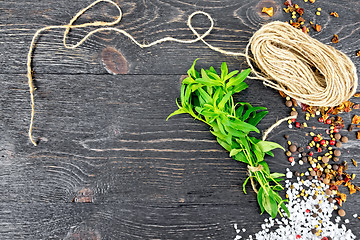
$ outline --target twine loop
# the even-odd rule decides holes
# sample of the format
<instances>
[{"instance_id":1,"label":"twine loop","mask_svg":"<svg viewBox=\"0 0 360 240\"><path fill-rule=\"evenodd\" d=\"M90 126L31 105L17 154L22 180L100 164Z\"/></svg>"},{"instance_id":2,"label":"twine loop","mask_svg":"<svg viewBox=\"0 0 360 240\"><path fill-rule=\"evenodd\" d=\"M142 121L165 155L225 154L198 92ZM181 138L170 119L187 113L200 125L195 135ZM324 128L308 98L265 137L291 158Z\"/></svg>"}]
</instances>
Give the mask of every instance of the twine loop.
<instances>
[{"instance_id":1,"label":"twine loop","mask_svg":"<svg viewBox=\"0 0 360 240\"><path fill-rule=\"evenodd\" d=\"M141 48L147 48L168 41L189 44L201 41L212 50L228 55L245 57L255 77L250 78L262 80L266 86L282 91L289 96L305 104L313 106L325 106L329 107L336 106L349 99L357 91L358 81L355 65L345 54L308 36L287 23L276 21L266 24L251 37L244 53L227 51L217 47L213 46L203 39L214 29L214 20L207 12L197 11L189 15L187 22L188 27L197 38L190 40L184 40L171 37L162 38L148 44L141 44L130 34L124 30L112 27L120 22L123 16L122 11L118 4L111 0L97 0L81 10L65 25L47 26L37 30L32 39L27 57L27 74L31 105L31 115L28 133L30 141L36 146L37 144L32 135L35 111L33 71L31 66L33 53L36 41L41 32L52 29L64 29L63 42L64 48L75 49L88 39L92 34L102 31L115 31L124 35ZM106 2L116 7L119 13L117 18L111 22L98 21L75 25L73 24L80 16L100 2ZM74 45L67 45L66 40L71 29L88 27L91 26L99 26L100 28L91 31ZM207 31L201 35L195 30L191 23L194 16L199 14L208 17L210 25ZM266 138L268 131L264 137Z\"/></svg>"}]
</instances>

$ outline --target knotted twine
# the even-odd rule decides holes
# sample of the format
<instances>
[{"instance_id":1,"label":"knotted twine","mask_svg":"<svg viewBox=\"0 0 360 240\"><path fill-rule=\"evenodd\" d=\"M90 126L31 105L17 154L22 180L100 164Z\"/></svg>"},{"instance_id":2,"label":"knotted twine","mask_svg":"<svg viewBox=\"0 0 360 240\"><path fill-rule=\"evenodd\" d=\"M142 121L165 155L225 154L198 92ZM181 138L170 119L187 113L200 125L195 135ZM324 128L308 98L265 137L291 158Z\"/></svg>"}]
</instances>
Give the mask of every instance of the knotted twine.
<instances>
[{"instance_id":1,"label":"knotted twine","mask_svg":"<svg viewBox=\"0 0 360 240\"><path fill-rule=\"evenodd\" d=\"M245 57L255 77L249 78L262 80L266 86L282 91L289 96L305 104L316 106L336 106L350 98L356 92L358 81L355 66L347 56L334 48L324 44L294 28L286 23L275 21L267 24L260 28L250 39L245 49L245 53L226 51L211 45L203 39L214 29L214 21L208 13L201 11L197 11L188 16L187 25L197 38L190 40L184 40L168 37L157 40L149 44L141 44L124 30L112 27L120 22L122 18L122 10L113 0L97 0L81 10L65 25L47 26L37 30L32 39L27 58L27 73L31 104L31 116L28 134L31 142L36 146L37 145L32 135L35 111L34 88L31 63L36 41L41 32L53 29L65 29L63 37L63 44L65 48L74 49L79 46L95 33L102 31L116 31L126 36L137 45L142 48L150 47L163 42L169 41L189 44L201 41L211 49L218 52L228 55ZM75 25L73 24L80 16L100 2L108 2L117 8L119 14L115 21L109 22L98 21ZM77 43L69 46L65 41L71 29L88 27L90 26L100 26L101 28L91 31ZM192 26L192 18L199 14L204 15L210 20L210 28L201 36Z\"/></svg>"}]
</instances>

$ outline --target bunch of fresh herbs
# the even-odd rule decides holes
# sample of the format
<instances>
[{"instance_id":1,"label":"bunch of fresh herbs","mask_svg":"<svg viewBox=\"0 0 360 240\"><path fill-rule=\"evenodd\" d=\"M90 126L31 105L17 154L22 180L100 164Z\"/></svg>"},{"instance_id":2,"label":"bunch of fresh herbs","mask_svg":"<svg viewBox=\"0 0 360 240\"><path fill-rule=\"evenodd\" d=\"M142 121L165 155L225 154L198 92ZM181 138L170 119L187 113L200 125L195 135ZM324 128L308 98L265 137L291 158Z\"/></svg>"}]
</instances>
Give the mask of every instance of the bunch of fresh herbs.
<instances>
[{"instance_id":1,"label":"bunch of fresh herbs","mask_svg":"<svg viewBox=\"0 0 360 240\"><path fill-rule=\"evenodd\" d=\"M249 179L254 180L260 185L257 194L257 199L262 213L266 210L274 219L278 212L282 216L281 207L289 217L289 212L284 203L285 202L277 192L284 188L279 184L285 174L277 173L270 173L268 165L264 160L265 153L273 157L272 150L276 148L284 149L277 143L258 139L249 135L250 132L260 133L256 126L264 116L268 113L265 107L253 107L250 103L242 102L235 103L233 95L249 87L244 81L250 72L250 68L239 73L239 71L233 71L229 73L225 61L221 66L221 73L219 76L213 67L207 70L201 69L201 73L195 70L196 59L192 66L188 71L188 77L183 80L181 88L181 105L177 102L179 109L170 114L168 118L178 114L187 113L196 119L209 125L211 133L215 136L219 144L229 152L231 157L238 161L242 161L248 165L249 172L249 176L243 184L243 189L246 194L245 187Z\"/></svg>"}]
</instances>

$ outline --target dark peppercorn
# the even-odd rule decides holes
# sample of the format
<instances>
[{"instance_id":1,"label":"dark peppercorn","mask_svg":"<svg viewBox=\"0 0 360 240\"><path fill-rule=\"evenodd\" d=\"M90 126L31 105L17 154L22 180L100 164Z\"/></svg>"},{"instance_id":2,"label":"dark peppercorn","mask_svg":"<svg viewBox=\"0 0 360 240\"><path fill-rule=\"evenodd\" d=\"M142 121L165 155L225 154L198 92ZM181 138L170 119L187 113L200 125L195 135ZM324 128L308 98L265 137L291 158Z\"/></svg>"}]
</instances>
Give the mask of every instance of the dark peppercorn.
<instances>
[{"instance_id":1,"label":"dark peppercorn","mask_svg":"<svg viewBox=\"0 0 360 240\"><path fill-rule=\"evenodd\" d=\"M296 153L297 147L295 145L291 145L289 148L290 152L294 153L295 151Z\"/></svg>"},{"instance_id":2,"label":"dark peppercorn","mask_svg":"<svg viewBox=\"0 0 360 240\"><path fill-rule=\"evenodd\" d=\"M335 164L332 166L333 170L337 171L339 168L340 167L336 164Z\"/></svg>"}]
</instances>

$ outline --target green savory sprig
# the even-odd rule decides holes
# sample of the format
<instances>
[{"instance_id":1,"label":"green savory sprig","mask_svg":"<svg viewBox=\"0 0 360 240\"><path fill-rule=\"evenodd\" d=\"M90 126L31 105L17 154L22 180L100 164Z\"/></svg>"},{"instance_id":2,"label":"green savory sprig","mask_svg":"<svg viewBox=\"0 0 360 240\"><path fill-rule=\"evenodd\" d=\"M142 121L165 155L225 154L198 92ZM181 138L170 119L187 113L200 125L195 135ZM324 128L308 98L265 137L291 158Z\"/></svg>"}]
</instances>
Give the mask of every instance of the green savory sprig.
<instances>
[{"instance_id":1,"label":"green savory sprig","mask_svg":"<svg viewBox=\"0 0 360 240\"><path fill-rule=\"evenodd\" d=\"M188 77L183 80L181 88L181 105L176 101L179 109L168 116L168 118L178 114L187 113L196 119L209 125L211 133L215 136L219 144L229 152L231 157L248 165L249 176L243 184L243 190L246 194L245 186L250 179L257 194L257 199L262 213L266 210L274 219L278 213L282 216L281 207L289 217L289 212L284 203L285 202L277 192L284 189L279 183L284 174L278 173L270 173L268 165L264 160L265 154L273 156L272 150L276 148L284 149L276 142L265 141L249 136L250 132L260 133L256 126L264 116L268 113L265 107L254 107L248 103L242 102L234 103L233 95L249 87L244 81L250 72L250 68L239 73L239 71L233 71L229 73L225 61L221 66L221 73L219 76L213 67L207 70L201 69L200 73L195 70L196 59L192 66L188 71ZM258 190L254 187L254 182L257 182L260 186Z\"/></svg>"}]
</instances>

